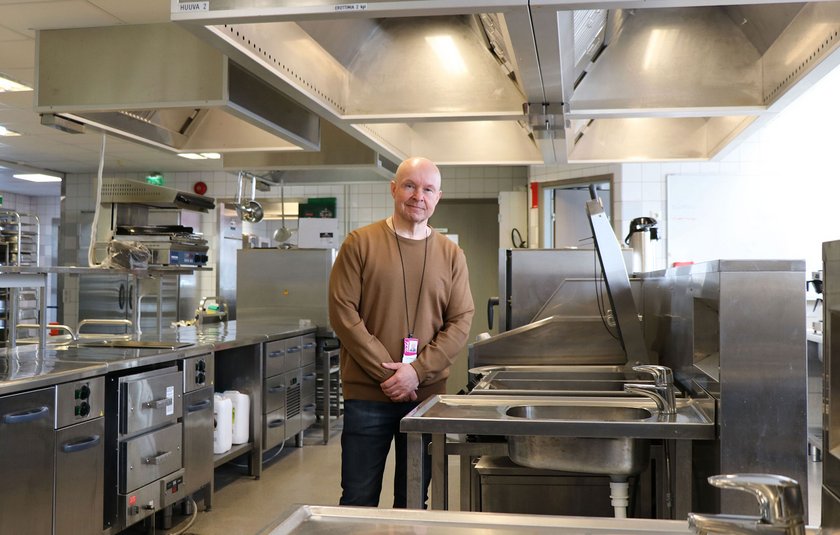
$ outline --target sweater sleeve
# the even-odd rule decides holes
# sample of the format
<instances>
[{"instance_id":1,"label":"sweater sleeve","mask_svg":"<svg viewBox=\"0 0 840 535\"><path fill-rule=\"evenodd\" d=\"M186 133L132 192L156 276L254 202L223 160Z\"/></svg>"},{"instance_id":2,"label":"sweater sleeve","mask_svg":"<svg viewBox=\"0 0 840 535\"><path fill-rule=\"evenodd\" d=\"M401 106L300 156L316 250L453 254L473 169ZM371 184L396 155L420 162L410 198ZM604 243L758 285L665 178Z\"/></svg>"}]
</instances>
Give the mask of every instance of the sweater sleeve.
<instances>
[{"instance_id":1,"label":"sweater sleeve","mask_svg":"<svg viewBox=\"0 0 840 535\"><path fill-rule=\"evenodd\" d=\"M394 373L382 367L381 363L393 361L388 352L381 342L369 332L359 312L362 286L362 262L358 242L351 233L342 245L331 272L329 284L329 315L331 324L348 355L371 377L380 383Z\"/></svg>"},{"instance_id":2,"label":"sweater sleeve","mask_svg":"<svg viewBox=\"0 0 840 535\"><path fill-rule=\"evenodd\" d=\"M444 373L453 363L459 352L465 345L468 337L474 312L474 305L470 289L468 269L463 251L459 249L453 263L453 278L449 300L444 313L443 326L428 345L424 347L418 355L417 359L412 363L419 378L421 385L434 383L444 378Z\"/></svg>"}]
</instances>

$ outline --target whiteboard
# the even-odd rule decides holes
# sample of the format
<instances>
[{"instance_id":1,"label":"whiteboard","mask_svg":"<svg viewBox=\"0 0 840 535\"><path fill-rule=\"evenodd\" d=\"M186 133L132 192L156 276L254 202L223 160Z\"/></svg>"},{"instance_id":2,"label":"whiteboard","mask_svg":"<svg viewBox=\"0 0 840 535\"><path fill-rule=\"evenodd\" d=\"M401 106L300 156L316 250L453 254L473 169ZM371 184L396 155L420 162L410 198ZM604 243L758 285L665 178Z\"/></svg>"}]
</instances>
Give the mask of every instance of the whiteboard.
<instances>
[{"instance_id":1,"label":"whiteboard","mask_svg":"<svg viewBox=\"0 0 840 535\"><path fill-rule=\"evenodd\" d=\"M751 176L685 175L667 175L666 242L668 265L678 261L699 262L718 259L805 259L807 273L822 269L821 242L840 239L840 179L832 176L812 176L787 179Z\"/></svg>"}]
</instances>

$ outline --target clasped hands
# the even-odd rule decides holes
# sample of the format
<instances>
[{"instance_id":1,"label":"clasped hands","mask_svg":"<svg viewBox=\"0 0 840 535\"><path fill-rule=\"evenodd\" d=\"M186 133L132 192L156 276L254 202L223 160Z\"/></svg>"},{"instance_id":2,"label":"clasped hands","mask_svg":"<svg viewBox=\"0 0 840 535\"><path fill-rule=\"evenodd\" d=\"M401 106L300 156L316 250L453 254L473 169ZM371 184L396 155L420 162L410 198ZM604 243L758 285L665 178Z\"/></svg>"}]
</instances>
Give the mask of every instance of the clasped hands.
<instances>
[{"instance_id":1,"label":"clasped hands","mask_svg":"<svg viewBox=\"0 0 840 535\"><path fill-rule=\"evenodd\" d=\"M383 392L394 402L416 401L417 397L416 391L419 385L419 379L416 372L411 364L390 362L385 362L381 365L387 369L395 371L392 376L380 384Z\"/></svg>"}]
</instances>

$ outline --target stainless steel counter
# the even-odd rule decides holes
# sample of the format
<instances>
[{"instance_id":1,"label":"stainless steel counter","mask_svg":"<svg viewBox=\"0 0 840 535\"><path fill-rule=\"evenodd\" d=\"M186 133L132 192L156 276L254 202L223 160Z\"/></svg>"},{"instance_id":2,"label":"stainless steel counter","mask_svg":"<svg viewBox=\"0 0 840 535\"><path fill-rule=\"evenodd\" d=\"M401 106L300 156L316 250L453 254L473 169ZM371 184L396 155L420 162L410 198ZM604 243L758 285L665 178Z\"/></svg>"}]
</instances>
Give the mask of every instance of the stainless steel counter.
<instances>
[{"instance_id":1,"label":"stainless steel counter","mask_svg":"<svg viewBox=\"0 0 840 535\"><path fill-rule=\"evenodd\" d=\"M704 407L702 401L695 399L677 399L677 414L669 415L658 412L654 402L646 398L529 396L470 396L444 395L431 398L408 414L401 422L401 431L408 433L446 433L507 436L512 435L529 435L592 437L616 437L670 439L713 439L715 435L713 405ZM524 406L556 407L619 407L647 409L648 417L639 419L616 419L607 422L600 418L524 418L507 414L511 408Z\"/></svg>"},{"instance_id":2,"label":"stainless steel counter","mask_svg":"<svg viewBox=\"0 0 840 535\"><path fill-rule=\"evenodd\" d=\"M455 534L508 535L537 534L634 534L653 533L681 535L691 533L686 521L664 520L601 518L466 512L406 510L344 507L311 506L305 505L298 508L279 524L262 531L262 535L292 535L329 534L333 535L383 533L394 535L451 535Z\"/></svg>"},{"instance_id":3,"label":"stainless steel counter","mask_svg":"<svg viewBox=\"0 0 840 535\"><path fill-rule=\"evenodd\" d=\"M107 370L107 364L84 361L75 362L51 358L46 358L27 352L20 354L16 352L10 352L0 357L0 395L11 394L78 380L104 374Z\"/></svg>"},{"instance_id":4,"label":"stainless steel counter","mask_svg":"<svg viewBox=\"0 0 840 535\"><path fill-rule=\"evenodd\" d=\"M207 325L200 328L190 327L168 329L161 333L147 333L139 338L143 341L159 341L191 345L180 348L146 348L84 347L68 341L47 345L42 349L36 345L21 345L0 350L0 395L9 394L105 374L111 372L173 361L201 353L247 346L315 331L315 326L301 326L297 324L280 324L269 322L233 322ZM94 342L94 338L85 338L82 343Z\"/></svg>"},{"instance_id":5,"label":"stainless steel counter","mask_svg":"<svg viewBox=\"0 0 840 535\"><path fill-rule=\"evenodd\" d=\"M673 415L661 414L656 410L654 402L645 398L528 396L460 396L444 395L431 398L416 408L401 421L400 431L408 433L408 507L419 509L423 506L422 474L426 460L423 450L423 435L431 435L432 499L431 509L448 509L448 455L507 455L507 444L475 442L471 443L447 443L446 434L498 436L619 437L657 439L713 439L715 435L714 401L682 398L677 400L677 413ZM510 409L523 406L598 409L621 408L641 409L641 417L608 421L601 418L581 418L576 416L559 418L525 418L514 415L520 411Z\"/></svg>"}]
</instances>

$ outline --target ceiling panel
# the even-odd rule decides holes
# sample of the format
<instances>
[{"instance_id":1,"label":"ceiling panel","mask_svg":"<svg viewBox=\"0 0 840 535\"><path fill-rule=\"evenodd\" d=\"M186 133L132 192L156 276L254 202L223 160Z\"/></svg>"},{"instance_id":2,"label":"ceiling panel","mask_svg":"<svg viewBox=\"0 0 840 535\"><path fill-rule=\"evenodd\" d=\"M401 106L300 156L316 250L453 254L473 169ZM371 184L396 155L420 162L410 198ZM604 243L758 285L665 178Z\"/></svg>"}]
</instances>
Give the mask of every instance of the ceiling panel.
<instances>
[{"instance_id":1,"label":"ceiling panel","mask_svg":"<svg viewBox=\"0 0 840 535\"><path fill-rule=\"evenodd\" d=\"M4 42L0 49L0 64L11 69L24 69L33 67L33 60L35 53L35 45L34 40L29 39Z\"/></svg>"},{"instance_id":2,"label":"ceiling panel","mask_svg":"<svg viewBox=\"0 0 840 535\"><path fill-rule=\"evenodd\" d=\"M28 36L34 38L36 29L74 28L96 26L117 25L124 22L88 2L79 0L37 2L21 4L0 4L0 18L4 26L24 33ZM34 64L34 55L31 62Z\"/></svg>"},{"instance_id":3,"label":"ceiling panel","mask_svg":"<svg viewBox=\"0 0 840 535\"><path fill-rule=\"evenodd\" d=\"M123 0L89 0L90 3L97 6L125 22L134 24L143 23L169 22L170 18L170 0L143 0L138 2Z\"/></svg>"},{"instance_id":4,"label":"ceiling panel","mask_svg":"<svg viewBox=\"0 0 840 535\"><path fill-rule=\"evenodd\" d=\"M12 41L17 40L28 39L28 37L22 34L4 26L0 25L0 42Z\"/></svg>"}]
</instances>

